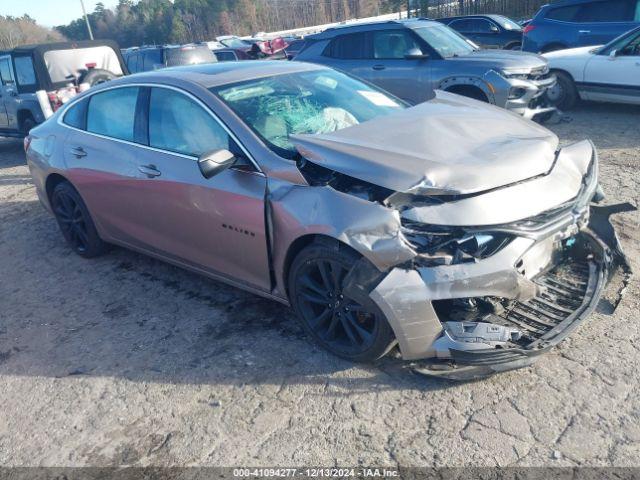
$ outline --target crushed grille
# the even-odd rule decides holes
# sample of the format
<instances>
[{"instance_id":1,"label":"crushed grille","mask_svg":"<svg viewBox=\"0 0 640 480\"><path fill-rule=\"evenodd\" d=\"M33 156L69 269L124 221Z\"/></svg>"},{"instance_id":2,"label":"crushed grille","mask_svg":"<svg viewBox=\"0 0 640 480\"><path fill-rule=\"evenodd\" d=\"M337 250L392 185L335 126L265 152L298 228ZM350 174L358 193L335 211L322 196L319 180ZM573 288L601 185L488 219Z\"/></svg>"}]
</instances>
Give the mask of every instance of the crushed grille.
<instances>
[{"instance_id":1,"label":"crushed grille","mask_svg":"<svg viewBox=\"0 0 640 480\"><path fill-rule=\"evenodd\" d=\"M525 345L542 338L569 317L580 308L587 296L590 272L589 263L565 262L555 267L546 273L539 276L533 280L540 288L537 296L527 301L515 301L509 302L504 311L496 315L505 322L520 329L523 335L519 343Z\"/></svg>"}]
</instances>

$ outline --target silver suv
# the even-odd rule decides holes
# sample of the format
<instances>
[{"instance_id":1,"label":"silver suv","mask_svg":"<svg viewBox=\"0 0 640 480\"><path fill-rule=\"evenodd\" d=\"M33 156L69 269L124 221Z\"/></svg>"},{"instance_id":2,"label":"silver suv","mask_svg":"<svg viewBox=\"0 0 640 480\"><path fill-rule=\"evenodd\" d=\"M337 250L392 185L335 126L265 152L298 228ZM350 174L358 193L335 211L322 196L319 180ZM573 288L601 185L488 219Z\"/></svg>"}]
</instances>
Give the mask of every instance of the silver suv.
<instances>
[{"instance_id":1,"label":"silver suv","mask_svg":"<svg viewBox=\"0 0 640 480\"><path fill-rule=\"evenodd\" d=\"M296 57L296 61L306 61L330 66L350 73L378 85L402 99L415 104L432 98L434 90L439 89L481 100L506 108L530 119L552 113L555 109L547 103L545 92L556 83L555 77L550 74L546 60L537 55L515 51L493 50L482 50L450 28L438 22L423 20L409 20L359 24L328 29L322 33L305 38L306 46Z\"/></svg>"}]
</instances>

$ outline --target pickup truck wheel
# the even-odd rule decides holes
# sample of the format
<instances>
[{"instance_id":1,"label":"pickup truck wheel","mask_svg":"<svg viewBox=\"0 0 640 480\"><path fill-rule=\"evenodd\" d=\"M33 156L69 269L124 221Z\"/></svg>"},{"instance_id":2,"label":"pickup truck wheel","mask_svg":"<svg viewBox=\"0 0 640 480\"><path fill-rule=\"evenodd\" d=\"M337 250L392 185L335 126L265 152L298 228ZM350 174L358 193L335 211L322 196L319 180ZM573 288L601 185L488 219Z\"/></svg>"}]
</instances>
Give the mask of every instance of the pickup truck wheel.
<instances>
[{"instance_id":1,"label":"pickup truck wheel","mask_svg":"<svg viewBox=\"0 0 640 480\"><path fill-rule=\"evenodd\" d=\"M99 236L90 214L79 194L70 183L63 181L54 188L51 197L51 205L60 229L66 241L78 255L87 258L99 256L107 250L108 246Z\"/></svg>"},{"instance_id":2,"label":"pickup truck wheel","mask_svg":"<svg viewBox=\"0 0 640 480\"><path fill-rule=\"evenodd\" d=\"M553 105L563 110L568 110L575 106L579 98L579 96L574 82L570 75L564 72L555 72L557 79L556 85L547 91L547 98Z\"/></svg>"},{"instance_id":3,"label":"pickup truck wheel","mask_svg":"<svg viewBox=\"0 0 640 480\"><path fill-rule=\"evenodd\" d=\"M356 253L346 248L335 248L321 244L313 244L299 253L291 267L289 277L289 292L292 305L307 333L323 348L336 355L351 361L368 362L378 359L386 354L394 342L393 332L384 315L372 300L362 304L344 294L342 283L347 274L360 258Z\"/></svg>"},{"instance_id":4,"label":"pickup truck wheel","mask_svg":"<svg viewBox=\"0 0 640 480\"><path fill-rule=\"evenodd\" d=\"M22 123L21 129L21 133L25 135L25 136L28 135L32 128L33 129L36 125L36 123L32 117L27 117Z\"/></svg>"}]
</instances>

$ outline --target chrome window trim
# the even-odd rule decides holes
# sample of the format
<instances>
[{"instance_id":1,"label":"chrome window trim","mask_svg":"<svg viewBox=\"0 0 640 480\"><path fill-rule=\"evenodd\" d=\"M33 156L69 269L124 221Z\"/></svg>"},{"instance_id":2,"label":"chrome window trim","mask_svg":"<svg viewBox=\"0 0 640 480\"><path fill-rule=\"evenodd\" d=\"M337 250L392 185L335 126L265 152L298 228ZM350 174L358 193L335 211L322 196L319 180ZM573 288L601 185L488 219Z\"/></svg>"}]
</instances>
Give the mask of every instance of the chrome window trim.
<instances>
[{"instance_id":1,"label":"chrome window trim","mask_svg":"<svg viewBox=\"0 0 640 480\"><path fill-rule=\"evenodd\" d=\"M163 88L173 90L186 96L194 101L210 115L224 130L240 148L256 170L255 173L265 176L263 171L253 157L235 135L206 104L189 92L183 89L173 86L149 83L129 83L127 84L103 88L98 91L74 98L64 106L64 110L59 116L57 120L57 124L69 129L100 138L118 142L161 153L168 154L196 161L199 160L197 156L188 155L145 145L80 129L64 123L64 119L69 109L81 101L87 100L94 95L111 90L132 87L136 87Z\"/></svg>"}]
</instances>

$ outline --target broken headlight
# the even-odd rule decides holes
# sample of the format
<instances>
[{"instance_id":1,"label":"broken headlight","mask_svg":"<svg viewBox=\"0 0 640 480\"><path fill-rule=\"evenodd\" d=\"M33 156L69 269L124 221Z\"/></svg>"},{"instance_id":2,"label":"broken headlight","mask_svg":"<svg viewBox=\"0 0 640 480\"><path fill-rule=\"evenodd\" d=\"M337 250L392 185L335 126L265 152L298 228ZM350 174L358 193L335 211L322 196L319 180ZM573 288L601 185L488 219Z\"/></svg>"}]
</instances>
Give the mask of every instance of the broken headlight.
<instances>
[{"instance_id":1,"label":"broken headlight","mask_svg":"<svg viewBox=\"0 0 640 480\"><path fill-rule=\"evenodd\" d=\"M403 221L402 233L420 256L420 260L431 265L451 265L463 263L473 263L492 256L506 246L512 240L513 236L509 234L500 232L483 232L467 230L460 228L454 228L421 224L415 222Z\"/></svg>"}]
</instances>

